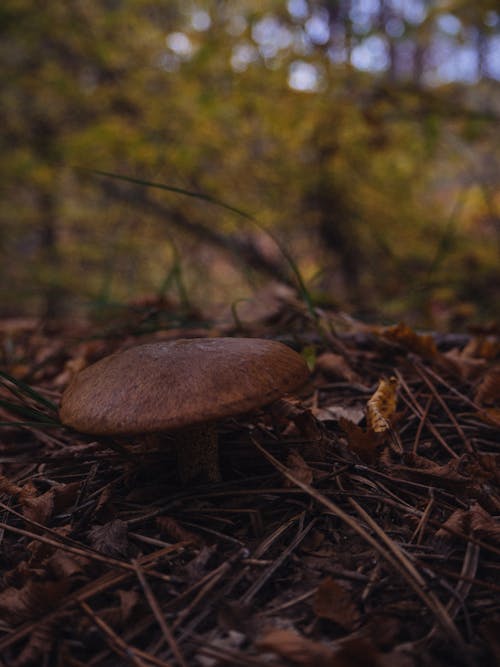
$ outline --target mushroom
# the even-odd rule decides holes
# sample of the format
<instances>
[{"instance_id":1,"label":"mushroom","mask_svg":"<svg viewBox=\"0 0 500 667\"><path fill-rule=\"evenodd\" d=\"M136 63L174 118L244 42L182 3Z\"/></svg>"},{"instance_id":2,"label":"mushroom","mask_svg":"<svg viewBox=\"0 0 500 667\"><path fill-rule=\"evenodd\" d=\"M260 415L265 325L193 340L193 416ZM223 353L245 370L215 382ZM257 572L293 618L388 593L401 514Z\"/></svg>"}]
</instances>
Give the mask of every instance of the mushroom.
<instances>
[{"instance_id":1,"label":"mushroom","mask_svg":"<svg viewBox=\"0 0 500 667\"><path fill-rule=\"evenodd\" d=\"M107 356L78 373L63 393L60 409L62 423L84 433L100 436L136 436L162 438L168 433L176 451L180 478L185 483L196 478L214 481L220 480L216 426L217 420L244 413L273 402L284 394L297 388L307 380L308 368L302 357L284 344L275 341L246 338L201 338L152 343L138 346Z\"/></svg>"}]
</instances>

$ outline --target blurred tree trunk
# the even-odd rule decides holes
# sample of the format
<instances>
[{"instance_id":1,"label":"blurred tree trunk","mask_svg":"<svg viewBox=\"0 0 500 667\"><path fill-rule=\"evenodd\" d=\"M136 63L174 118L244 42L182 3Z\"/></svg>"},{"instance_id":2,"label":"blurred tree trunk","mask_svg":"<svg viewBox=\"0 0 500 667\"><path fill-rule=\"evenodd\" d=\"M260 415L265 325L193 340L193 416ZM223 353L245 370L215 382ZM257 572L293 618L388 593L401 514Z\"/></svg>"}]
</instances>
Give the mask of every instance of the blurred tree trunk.
<instances>
[{"instance_id":1,"label":"blurred tree trunk","mask_svg":"<svg viewBox=\"0 0 500 667\"><path fill-rule=\"evenodd\" d=\"M348 297L356 306L361 307L363 302L360 280L362 257L357 229L359 223L354 205L349 200L348 194L336 188L334 184L330 182L319 185L315 198L315 202L319 219L319 234L326 248L337 260L342 282Z\"/></svg>"},{"instance_id":2,"label":"blurred tree trunk","mask_svg":"<svg viewBox=\"0 0 500 667\"><path fill-rule=\"evenodd\" d=\"M54 194L48 191L40 191L38 200L40 232L40 259L46 278L43 282L42 288L43 294L42 316L47 319L54 319L61 315L63 304L63 288L59 283L61 260L59 249L56 216L56 204Z\"/></svg>"},{"instance_id":3,"label":"blurred tree trunk","mask_svg":"<svg viewBox=\"0 0 500 667\"><path fill-rule=\"evenodd\" d=\"M40 287L42 295L41 315L47 319L54 319L62 314L63 289L59 283L61 275L61 261L57 225L57 212L56 191L57 169L45 183L44 178L38 186L36 198L38 209L37 213L39 234L39 260L42 275ZM36 113L32 121L33 150L41 169L52 169L57 158L56 139L56 130L49 120Z\"/></svg>"}]
</instances>

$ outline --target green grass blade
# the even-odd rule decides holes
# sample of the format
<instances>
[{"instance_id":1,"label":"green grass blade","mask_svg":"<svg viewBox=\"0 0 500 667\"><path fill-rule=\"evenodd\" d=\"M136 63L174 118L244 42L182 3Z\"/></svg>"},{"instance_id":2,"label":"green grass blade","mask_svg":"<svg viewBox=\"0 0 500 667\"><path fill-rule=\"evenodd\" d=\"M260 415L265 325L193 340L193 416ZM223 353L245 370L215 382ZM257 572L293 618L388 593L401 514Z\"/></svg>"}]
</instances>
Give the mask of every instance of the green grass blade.
<instances>
[{"instance_id":1,"label":"green grass blade","mask_svg":"<svg viewBox=\"0 0 500 667\"><path fill-rule=\"evenodd\" d=\"M35 421L38 423L58 423L57 420L34 408L18 403L13 402L5 399L0 399L0 407L1 407L16 415L27 418L31 421Z\"/></svg>"},{"instance_id":2,"label":"green grass blade","mask_svg":"<svg viewBox=\"0 0 500 667\"><path fill-rule=\"evenodd\" d=\"M28 396L37 403L42 405L54 412L58 412L58 406L35 390L29 385L15 378L4 371L0 371L0 384L1 384L12 393L21 398L25 395ZM17 387L17 391L7 383L11 383ZM2 378L7 381L8 382L2 381Z\"/></svg>"},{"instance_id":3,"label":"green grass blade","mask_svg":"<svg viewBox=\"0 0 500 667\"><path fill-rule=\"evenodd\" d=\"M148 181L118 174L94 169L89 169L78 167L76 168L81 171L87 171L98 175L116 179L146 187L150 187L202 200L225 209L254 222L254 217L240 209L218 199L210 195L203 193L173 186L166 185L161 183Z\"/></svg>"},{"instance_id":4,"label":"green grass blade","mask_svg":"<svg viewBox=\"0 0 500 667\"><path fill-rule=\"evenodd\" d=\"M86 171L98 175L124 181L145 187L155 188L189 197L196 198L225 209L246 219L254 224L271 238L277 246L290 267L293 274L296 280L299 291L310 313L315 321L317 321L317 315L314 306L313 300L308 290L304 280L296 262L282 242L276 236L276 235L267 229L252 215L236 207L208 194L192 191L177 187L135 178L101 170L89 169L78 167L79 171Z\"/></svg>"},{"instance_id":5,"label":"green grass blade","mask_svg":"<svg viewBox=\"0 0 500 667\"><path fill-rule=\"evenodd\" d=\"M0 421L0 427L25 427L48 428L52 428L61 427L61 424L56 422L23 421Z\"/></svg>"}]
</instances>

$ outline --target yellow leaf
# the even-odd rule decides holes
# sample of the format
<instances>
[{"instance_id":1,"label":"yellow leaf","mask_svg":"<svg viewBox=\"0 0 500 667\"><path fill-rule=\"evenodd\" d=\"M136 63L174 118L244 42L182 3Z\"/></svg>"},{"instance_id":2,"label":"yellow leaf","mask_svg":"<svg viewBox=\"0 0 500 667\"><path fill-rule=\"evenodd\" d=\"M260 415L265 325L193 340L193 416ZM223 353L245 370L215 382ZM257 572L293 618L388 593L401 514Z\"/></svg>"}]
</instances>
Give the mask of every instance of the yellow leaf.
<instances>
[{"instance_id":1,"label":"yellow leaf","mask_svg":"<svg viewBox=\"0 0 500 667\"><path fill-rule=\"evenodd\" d=\"M383 378L379 382L378 388L373 395L368 401L367 406L367 425L375 432L383 432L390 429L390 418L394 415L396 408L397 400L398 380L394 377L387 379Z\"/></svg>"}]
</instances>

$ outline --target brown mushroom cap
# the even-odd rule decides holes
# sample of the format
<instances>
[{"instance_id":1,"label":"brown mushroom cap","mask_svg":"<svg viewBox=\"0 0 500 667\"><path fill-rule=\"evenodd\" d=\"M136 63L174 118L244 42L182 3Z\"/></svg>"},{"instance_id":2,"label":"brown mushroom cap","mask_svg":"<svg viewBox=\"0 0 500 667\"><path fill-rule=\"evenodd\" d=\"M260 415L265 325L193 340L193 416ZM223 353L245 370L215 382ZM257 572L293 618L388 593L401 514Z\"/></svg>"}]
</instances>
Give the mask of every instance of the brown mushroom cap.
<instances>
[{"instance_id":1,"label":"brown mushroom cap","mask_svg":"<svg viewBox=\"0 0 500 667\"><path fill-rule=\"evenodd\" d=\"M97 435L131 435L172 430L243 413L272 402L284 394L304 384L308 376L307 366L301 356L286 346L276 341L245 338L216 338L212 339L185 339L141 345L106 357L77 374L61 397L60 417L62 422L82 432Z\"/></svg>"}]
</instances>

